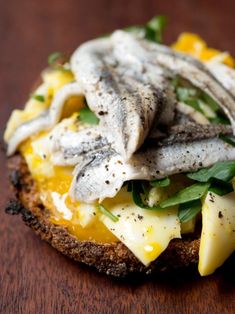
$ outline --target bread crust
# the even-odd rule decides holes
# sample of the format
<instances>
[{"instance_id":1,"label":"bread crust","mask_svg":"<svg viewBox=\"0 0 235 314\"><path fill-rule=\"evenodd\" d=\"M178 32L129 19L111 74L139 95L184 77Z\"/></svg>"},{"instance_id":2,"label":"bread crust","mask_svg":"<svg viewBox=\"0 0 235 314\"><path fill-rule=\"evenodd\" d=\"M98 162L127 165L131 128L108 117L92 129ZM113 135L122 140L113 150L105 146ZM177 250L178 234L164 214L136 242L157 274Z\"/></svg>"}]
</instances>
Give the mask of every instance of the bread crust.
<instances>
[{"instance_id":1,"label":"bread crust","mask_svg":"<svg viewBox=\"0 0 235 314\"><path fill-rule=\"evenodd\" d=\"M131 274L141 273L148 274L158 271L163 271L194 266L198 263L198 256L200 239L194 238L173 239L166 250L153 262L146 268L122 242L102 244L90 241L80 241L75 236L71 235L65 227L53 224L49 219L50 213L44 206L40 200L39 193L37 189L36 184L31 175L24 159L19 153L8 160L8 164L10 180L14 189L15 199L10 201L5 211L10 214L21 214L24 222L36 232L41 238L49 243L60 252L76 261L81 262L94 267L100 272L117 277L124 277Z\"/></svg>"}]
</instances>

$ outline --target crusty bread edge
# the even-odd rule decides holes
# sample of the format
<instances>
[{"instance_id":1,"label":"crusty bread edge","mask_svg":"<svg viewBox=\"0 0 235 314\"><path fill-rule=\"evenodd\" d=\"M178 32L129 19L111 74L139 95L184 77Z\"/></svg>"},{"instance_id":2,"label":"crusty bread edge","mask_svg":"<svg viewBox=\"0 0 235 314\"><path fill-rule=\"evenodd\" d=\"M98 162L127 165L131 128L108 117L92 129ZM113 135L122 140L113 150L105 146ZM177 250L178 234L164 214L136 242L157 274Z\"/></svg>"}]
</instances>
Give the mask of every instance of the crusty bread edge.
<instances>
[{"instance_id":1,"label":"crusty bread edge","mask_svg":"<svg viewBox=\"0 0 235 314\"><path fill-rule=\"evenodd\" d=\"M146 268L122 242L105 244L88 241L81 241L67 231L65 227L53 224L49 219L49 212L44 206L40 200L39 193L37 190L36 184L31 175L24 159L20 154L18 154L8 159L9 176L15 195L15 199L11 200L6 208L6 212L10 214L21 214L24 222L36 232L41 238L49 243L60 252L74 260L95 267L99 272L118 277L123 277L135 273L142 273L149 274L158 271L163 271L183 268L196 265L198 262L198 256L200 239L175 239L171 241L167 249L153 262Z\"/></svg>"}]
</instances>

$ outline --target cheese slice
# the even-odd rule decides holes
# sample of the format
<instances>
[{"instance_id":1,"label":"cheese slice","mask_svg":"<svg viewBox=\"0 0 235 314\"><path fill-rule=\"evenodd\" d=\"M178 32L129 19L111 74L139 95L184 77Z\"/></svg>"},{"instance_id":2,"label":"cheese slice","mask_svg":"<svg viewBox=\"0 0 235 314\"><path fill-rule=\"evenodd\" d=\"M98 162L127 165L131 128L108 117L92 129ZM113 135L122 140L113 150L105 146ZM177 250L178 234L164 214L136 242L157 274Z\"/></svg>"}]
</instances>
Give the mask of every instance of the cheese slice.
<instances>
[{"instance_id":1,"label":"cheese slice","mask_svg":"<svg viewBox=\"0 0 235 314\"><path fill-rule=\"evenodd\" d=\"M147 266L161 254L167 247L170 241L174 238L180 238L180 223L177 214L177 209L175 208L165 209L161 211L154 211L143 209L135 205L132 200L131 193L129 193L123 188L114 199L110 200L106 200L103 204L110 211L120 219L116 222L112 221L109 217L102 215L101 220L110 231L122 242L123 242L142 263Z\"/></svg>"},{"instance_id":2,"label":"cheese slice","mask_svg":"<svg viewBox=\"0 0 235 314\"><path fill-rule=\"evenodd\" d=\"M213 193L209 192L204 200L202 210L202 227L201 242L199 252L199 273L203 276L213 273L218 267L222 265L227 258L234 252L235 248L235 193L233 192L224 196L220 196Z\"/></svg>"}]
</instances>

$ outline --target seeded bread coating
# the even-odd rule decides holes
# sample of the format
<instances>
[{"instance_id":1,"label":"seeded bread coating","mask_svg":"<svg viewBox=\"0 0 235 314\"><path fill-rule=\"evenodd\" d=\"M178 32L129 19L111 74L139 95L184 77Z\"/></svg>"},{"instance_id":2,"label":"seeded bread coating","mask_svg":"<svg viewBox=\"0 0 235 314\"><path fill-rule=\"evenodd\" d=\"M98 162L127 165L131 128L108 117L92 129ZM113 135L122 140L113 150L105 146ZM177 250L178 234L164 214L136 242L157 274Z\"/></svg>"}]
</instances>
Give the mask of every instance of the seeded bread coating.
<instances>
[{"instance_id":1,"label":"seeded bread coating","mask_svg":"<svg viewBox=\"0 0 235 314\"><path fill-rule=\"evenodd\" d=\"M14 189L15 199L10 201L5 211L10 214L21 214L23 221L37 233L41 238L49 243L60 252L76 261L81 262L94 267L100 272L117 277L124 277L133 274L141 273L146 274L161 271L168 271L179 268L194 266L198 263L198 256L200 240L194 236L194 238L173 239L166 250L153 262L146 268L124 244L120 242L103 244L90 241L80 241L74 236L70 234L66 228L52 223L49 219L51 213L44 206L40 200L39 192L23 157L19 154L9 158L8 165L10 173L10 180Z\"/></svg>"}]
</instances>

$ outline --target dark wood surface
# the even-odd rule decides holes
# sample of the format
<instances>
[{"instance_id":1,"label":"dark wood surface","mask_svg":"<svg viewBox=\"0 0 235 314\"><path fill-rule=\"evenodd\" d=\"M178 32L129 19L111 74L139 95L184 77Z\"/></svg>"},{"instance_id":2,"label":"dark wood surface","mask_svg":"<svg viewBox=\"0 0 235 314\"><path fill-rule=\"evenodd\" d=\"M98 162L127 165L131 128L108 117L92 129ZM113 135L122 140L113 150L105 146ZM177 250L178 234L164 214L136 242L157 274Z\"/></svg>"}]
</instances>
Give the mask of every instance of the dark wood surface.
<instances>
[{"instance_id":1,"label":"dark wood surface","mask_svg":"<svg viewBox=\"0 0 235 314\"><path fill-rule=\"evenodd\" d=\"M144 313L235 313L234 265L231 261L212 276L201 278L195 274L178 274L167 276L156 276L152 279L126 281L118 281L100 274L85 266L77 264L61 255L47 244L43 242L16 217L7 216L4 212L4 207L10 195L7 179L4 154L1 149L0 162L1 183L0 214L0 313ZM12 109L22 106L28 95L31 87L41 70L45 67L48 54L53 51L60 50L70 53L82 42L96 36L125 26L144 22L156 14L163 13L169 17L169 24L166 35L166 42L171 43L181 31L191 31L200 33L211 46L230 51L235 55L235 0L214 1L180 0L175 1L119 0L115 1L107 0L98 1L84 0L0 0L0 125L2 131Z\"/></svg>"}]
</instances>

